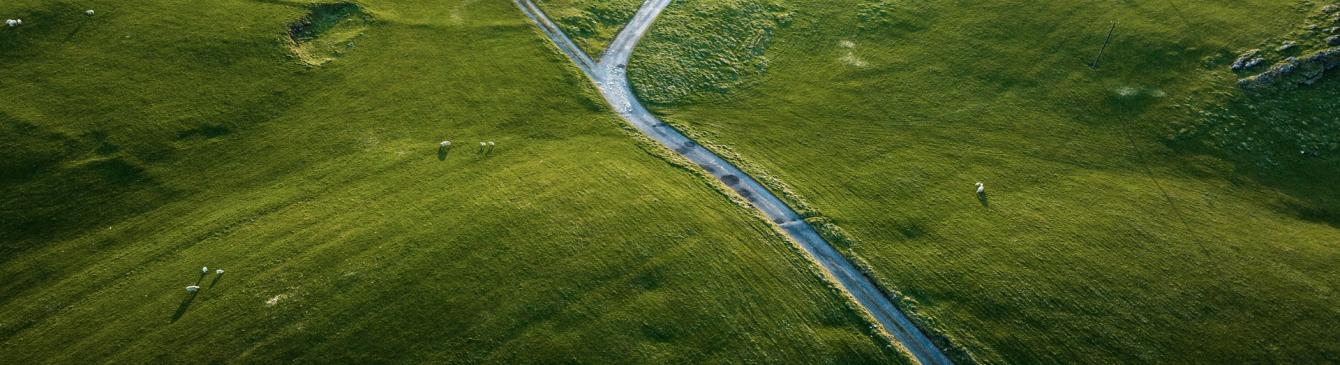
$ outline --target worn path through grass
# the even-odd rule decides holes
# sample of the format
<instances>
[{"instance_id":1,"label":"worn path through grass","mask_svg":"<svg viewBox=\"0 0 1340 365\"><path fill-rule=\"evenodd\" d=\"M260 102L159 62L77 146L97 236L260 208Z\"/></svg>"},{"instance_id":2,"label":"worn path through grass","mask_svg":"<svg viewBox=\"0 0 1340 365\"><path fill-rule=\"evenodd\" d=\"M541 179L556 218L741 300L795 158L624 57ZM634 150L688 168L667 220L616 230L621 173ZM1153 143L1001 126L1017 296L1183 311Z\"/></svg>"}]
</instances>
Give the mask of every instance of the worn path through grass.
<instances>
[{"instance_id":1,"label":"worn path through grass","mask_svg":"<svg viewBox=\"0 0 1340 365\"><path fill-rule=\"evenodd\" d=\"M949 360L931 340L905 316L869 278L837 251L791 208L747 174L653 116L634 95L625 72L627 62L635 47L670 0L648 0L611 43L598 63L592 64L535 4L529 0L515 0L517 4L566 55L583 70L621 117L650 138L694 163L734 191L788 235L840 287L891 336L921 364L949 364Z\"/></svg>"},{"instance_id":2,"label":"worn path through grass","mask_svg":"<svg viewBox=\"0 0 1340 365\"><path fill-rule=\"evenodd\" d=\"M696 175L690 165L641 140L608 112L587 82L536 33L512 4L501 1L358 1L372 21L320 67L305 63L288 48L288 25L312 13L307 1L184 2L171 0L69 2L22 0L0 2L0 16L25 18L25 27L0 30L0 54L6 79L0 90L0 269L0 364L125 363L710 363L714 362L877 363L896 361L896 352L878 341L856 310L774 230ZM493 153L481 155L472 144L495 140ZM446 138L460 146L439 156L438 143ZM199 274L201 265L227 270L223 276ZM183 288L196 282L202 289L193 296Z\"/></svg>"},{"instance_id":3,"label":"worn path through grass","mask_svg":"<svg viewBox=\"0 0 1340 365\"><path fill-rule=\"evenodd\" d=\"M1333 27L1335 16L1313 16L1332 1L1253 1L997 2L853 0L821 1L684 0L669 5L628 66L634 89L659 117L766 184L823 231L828 239L902 297L895 298L920 324L945 337L952 357L987 363L1115 363L1264 362L1321 363L1340 361L1340 348L1330 335L1340 324L1340 270L1330 264L1340 259L1340 190L1333 184L1340 170L1334 135L1340 78L1330 76L1290 92L1250 94L1239 89L1229 63L1246 48L1276 49L1285 41ZM1099 69L1089 68L1113 22L1119 23ZM1314 51L1317 38L1271 60ZM974 194L976 181L986 182L986 195Z\"/></svg>"}]
</instances>

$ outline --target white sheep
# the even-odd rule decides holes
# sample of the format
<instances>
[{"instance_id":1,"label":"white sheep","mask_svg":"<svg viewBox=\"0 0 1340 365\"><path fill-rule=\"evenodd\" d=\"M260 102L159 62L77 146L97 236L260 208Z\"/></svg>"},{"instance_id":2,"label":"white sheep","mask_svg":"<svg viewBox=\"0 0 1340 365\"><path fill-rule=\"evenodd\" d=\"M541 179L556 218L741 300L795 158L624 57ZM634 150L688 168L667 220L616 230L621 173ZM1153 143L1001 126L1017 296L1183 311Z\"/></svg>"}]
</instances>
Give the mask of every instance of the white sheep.
<instances>
[{"instance_id":1,"label":"white sheep","mask_svg":"<svg viewBox=\"0 0 1340 365\"><path fill-rule=\"evenodd\" d=\"M190 285L185 288L188 293L196 293L200 288L200 286L196 285Z\"/></svg>"},{"instance_id":2,"label":"white sheep","mask_svg":"<svg viewBox=\"0 0 1340 365\"><path fill-rule=\"evenodd\" d=\"M13 19L7 19L6 18L5 23L8 27L17 27L20 23L21 25L21 20Z\"/></svg>"},{"instance_id":3,"label":"white sheep","mask_svg":"<svg viewBox=\"0 0 1340 365\"><path fill-rule=\"evenodd\" d=\"M451 142L449 140L445 140L440 143L440 147L443 148L448 148L451 146Z\"/></svg>"},{"instance_id":4,"label":"white sheep","mask_svg":"<svg viewBox=\"0 0 1340 365\"><path fill-rule=\"evenodd\" d=\"M220 275L224 274L225 271L222 269L217 269L216 272L216 274Z\"/></svg>"},{"instance_id":5,"label":"white sheep","mask_svg":"<svg viewBox=\"0 0 1340 365\"><path fill-rule=\"evenodd\" d=\"M85 14L88 16L93 16L95 13L95 11L91 9L87 10L86 9Z\"/></svg>"},{"instance_id":6,"label":"white sheep","mask_svg":"<svg viewBox=\"0 0 1340 365\"><path fill-rule=\"evenodd\" d=\"M489 140L488 145L490 148L491 149L495 146L495 142Z\"/></svg>"},{"instance_id":7,"label":"white sheep","mask_svg":"<svg viewBox=\"0 0 1340 365\"><path fill-rule=\"evenodd\" d=\"M207 266L203 267L202 266L201 273L204 274L208 273L209 270L208 270Z\"/></svg>"},{"instance_id":8,"label":"white sheep","mask_svg":"<svg viewBox=\"0 0 1340 365\"><path fill-rule=\"evenodd\" d=\"M983 194L985 190L984 185L982 182L977 182L976 185L976 193L979 194Z\"/></svg>"}]
</instances>

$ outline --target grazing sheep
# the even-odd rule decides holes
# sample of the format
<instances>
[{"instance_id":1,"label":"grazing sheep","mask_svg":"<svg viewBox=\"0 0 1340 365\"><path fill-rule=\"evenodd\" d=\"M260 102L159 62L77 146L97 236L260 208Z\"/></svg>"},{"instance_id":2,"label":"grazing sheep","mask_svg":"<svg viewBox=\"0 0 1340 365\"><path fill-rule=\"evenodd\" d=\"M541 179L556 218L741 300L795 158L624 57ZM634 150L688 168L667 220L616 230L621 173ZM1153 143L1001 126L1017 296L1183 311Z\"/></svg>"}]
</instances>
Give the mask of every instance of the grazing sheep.
<instances>
[{"instance_id":1,"label":"grazing sheep","mask_svg":"<svg viewBox=\"0 0 1340 365\"><path fill-rule=\"evenodd\" d=\"M21 21L16 19L7 19L6 18L5 23L8 27L17 27L20 23L21 25Z\"/></svg>"},{"instance_id":2,"label":"grazing sheep","mask_svg":"<svg viewBox=\"0 0 1340 365\"><path fill-rule=\"evenodd\" d=\"M188 293L196 293L200 288L200 286L196 285L190 285L185 288Z\"/></svg>"},{"instance_id":3,"label":"grazing sheep","mask_svg":"<svg viewBox=\"0 0 1340 365\"><path fill-rule=\"evenodd\" d=\"M220 275L224 274L225 271L222 269L217 269L216 272L216 274Z\"/></svg>"},{"instance_id":4,"label":"grazing sheep","mask_svg":"<svg viewBox=\"0 0 1340 365\"><path fill-rule=\"evenodd\" d=\"M95 13L95 11L91 9L87 10L86 9L85 14L88 16L93 16Z\"/></svg>"},{"instance_id":5,"label":"grazing sheep","mask_svg":"<svg viewBox=\"0 0 1340 365\"><path fill-rule=\"evenodd\" d=\"M208 273L209 269L208 271L207 265L206 267L202 267L201 272L203 274L204 274Z\"/></svg>"},{"instance_id":6,"label":"grazing sheep","mask_svg":"<svg viewBox=\"0 0 1340 365\"><path fill-rule=\"evenodd\" d=\"M443 148L448 148L451 146L451 142L449 140L445 140L440 143L440 147Z\"/></svg>"},{"instance_id":7,"label":"grazing sheep","mask_svg":"<svg viewBox=\"0 0 1340 365\"><path fill-rule=\"evenodd\" d=\"M976 193L979 194L983 194L985 190L984 185L982 182L977 182L976 185Z\"/></svg>"}]
</instances>

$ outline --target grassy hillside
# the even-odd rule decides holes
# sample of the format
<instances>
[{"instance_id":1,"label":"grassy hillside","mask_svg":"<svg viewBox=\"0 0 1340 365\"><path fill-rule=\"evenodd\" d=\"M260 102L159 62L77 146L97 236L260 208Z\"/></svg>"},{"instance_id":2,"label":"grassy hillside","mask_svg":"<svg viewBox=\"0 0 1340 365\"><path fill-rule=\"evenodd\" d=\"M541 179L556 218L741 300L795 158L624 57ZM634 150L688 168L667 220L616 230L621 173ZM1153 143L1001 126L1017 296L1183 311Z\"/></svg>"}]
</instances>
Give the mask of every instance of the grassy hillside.
<instances>
[{"instance_id":1,"label":"grassy hillside","mask_svg":"<svg viewBox=\"0 0 1340 365\"><path fill-rule=\"evenodd\" d=\"M542 7L545 11L578 46L593 58L599 56L622 28L632 17L643 1L639 0L537 0L536 3Z\"/></svg>"},{"instance_id":2,"label":"grassy hillside","mask_svg":"<svg viewBox=\"0 0 1340 365\"><path fill-rule=\"evenodd\" d=\"M687 0L675 2L663 15L650 41L640 44L635 59L638 64L655 65L630 70L629 79L637 88L640 98L646 102L663 105L707 101L750 85L768 71L770 62L766 51L771 45L778 29L790 23L792 15L780 1L768 0Z\"/></svg>"},{"instance_id":3,"label":"grassy hillside","mask_svg":"<svg viewBox=\"0 0 1340 365\"><path fill-rule=\"evenodd\" d=\"M875 362L896 360L896 354L870 336L866 324L775 231L660 151L636 139L596 101L588 84L506 1L369 1L309 17L311 7L291 1L15 1L0 2L0 17L22 17L25 25L0 31L4 81L0 83L0 203L0 364L70 363L589 362ZM493 153L478 153L479 141L497 141ZM445 138L458 146L444 153L436 147ZM193 296L182 289L195 282L202 288ZM315 25L292 28L304 17Z\"/></svg>"},{"instance_id":4,"label":"grassy hillside","mask_svg":"<svg viewBox=\"0 0 1340 365\"><path fill-rule=\"evenodd\" d=\"M931 331L945 336L959 358L991 363L1181 363L1266 362L1319 363L1340 361L1340 345L1331 339L1340 322L1340 268L1340 188L1340 151L1335 143L1340 77L1333 72L1314 85L1291 91L1243 92L1228 64L1244 49L1266 48L1273 62L1316 50L1317 40L1299 40L1304 47L1277 55L1272 49L1309 28L1326 31L1334 19L1315 16L1324 3L1287 1L964 2L960 1L767 1L693 0L673 3L631 61L630 74L636 87L665 119L763 177L819 222L837 224L830 236L874 272ZM767 68L752 69L684 59L740 59L757 53ZM785 22L758 22L750 11L762 3L787 16ZM1117 28L1098 69L1090 68L1113 22ZM738 75L741 87L723 88L714 75ZM762 50L745 41L759 34L772 36ZM984 197L973 194L978 180L987 185Z\"/></svg>"}]
</instances>

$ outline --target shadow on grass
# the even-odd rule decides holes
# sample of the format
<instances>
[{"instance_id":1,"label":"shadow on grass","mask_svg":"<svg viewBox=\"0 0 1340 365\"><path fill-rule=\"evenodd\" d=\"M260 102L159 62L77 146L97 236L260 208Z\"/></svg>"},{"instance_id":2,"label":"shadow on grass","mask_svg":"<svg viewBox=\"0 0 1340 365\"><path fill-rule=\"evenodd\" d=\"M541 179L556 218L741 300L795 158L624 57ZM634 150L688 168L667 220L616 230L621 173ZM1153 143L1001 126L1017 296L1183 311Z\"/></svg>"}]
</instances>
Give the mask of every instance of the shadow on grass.
<instances>
[{"instance_id":1,"label":"shadow on grass","mask_svg":"<svg viewBox=\"0 0 1340 365\"><path fill-rule=\"evenodd\" d=\"M189 308L192 303L197 296L199 292L191 293L185 298L181 302L171 318L171 322L175 322L183 316Z\"/></svg>"},{"instance_id":2,"label":"shadow on grass","mask_svg":"<svg viewBox=\"0 0 1340 365\"><path fill-rule=\"evenodd\" d=\"M219 283L224 274L221 273L216 275L209 285L208 288L212 288Z\"/></svg>"},{"instance_id":3,"label":"shadow on grass","mask_svg":"<svg viewBox=\"0 0 1340 365\"><path fill-rule=\"evenodd\" d=\"M198 291L189 293L187 297L183 299L174 313L171 319L171 322L175 322L183 316L199 293L199 289L196 290ZM193 285L198 286L207 274L207 272L202 272ZM211 286L218 282L219 278L217 276Z\"/></svg>"},{"instance_id":4,"label":"shadow on grass","mask_svg":"<svg viewBox=\"0 0 1340 365\"><path fill-rule=\"evenodd\" d=\"M64 37L64 42L68 42L72 40L85 26L88 22L88 18L86 17L79 21L77 25Z\"/></svg>"},{"instance_id":5,"label":"shadow on grass","mask_svg":"<svg viewBox=\"0 0 1340 365\"><path fill-rule=\"evenodd\" d=\"M440 146L437 154L438 158L440 161L445 160L448 155L450 148L444 146Z\"/></svg>"},{"instance_id":6,"label":"shadow on grass","mask_svg":"<svg viewBox=\"0 0 1340 365\"><path fill-rule=\"evenodd\" d=\"M977 193L977 197L981 205L988 208L990 207L990 202L987 193L983 192L979 193Z\"/></svg>"},{"instance_id":7,"label":"shadow on grass","mask_svg":"<svg viewBox=\"0 0 1340 365\"><path fill-rule=\"evenodd\" d=\"M309 4L304 3L295 1L283 0L255 0L258 2L284 6L301 9L309 6Z\"/></svg>"}]
</instances>

